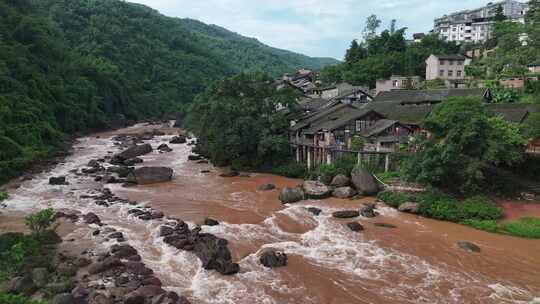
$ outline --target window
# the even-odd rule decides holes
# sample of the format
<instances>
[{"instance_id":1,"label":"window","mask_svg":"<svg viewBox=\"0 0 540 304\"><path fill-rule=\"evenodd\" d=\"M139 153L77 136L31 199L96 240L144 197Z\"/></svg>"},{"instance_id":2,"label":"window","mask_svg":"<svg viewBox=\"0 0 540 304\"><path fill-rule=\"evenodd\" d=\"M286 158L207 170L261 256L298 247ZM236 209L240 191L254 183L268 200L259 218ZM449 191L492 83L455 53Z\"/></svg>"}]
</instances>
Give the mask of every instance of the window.
<instances>
[{"instance_id":1,"label":"window","mask_svg":"<svg viewBox=\"0 0 540 304\"><path fill-rule=\"evenodd\" d=\"M454 61L452 60L450 60L448 61L450 66L454 65Z\"/></svg>"},{"instance_id":2,"label":"window","mask_svg":"<svg viewBox=\"0 0 540 304\"><path fill-rule=\"evenodd\" d=\"M445 65L445 61L443 60L439 60L439 64L441 65Z\"/></svg>"},{"instance_id":3,"label":"window","mask_svg":"<svg viewBox=\"0 0 540 304\"><path fill-rule=\"evenodd\" d=\"M462 77L462 71L460 70L457 71L457 76L460 77Z\"/></svg>"},{"instance_id":4,"label":"window","mask_svg":"<svg viewBox=\"0 0 540 304\"><path fill-rule=\"evenodd\" d=\"M450 70L448 72L448 77L453 77L453 72L454 71Z\"/></svg>"},{"instance_id":5,"label":"window","mask_svg":"<svg viewBox=\"0 0 540 304\"><path fill-rule=\"evenodd\" d=\"M439 76L442 77L444 76L444 70L440 70L439 72Z\"/></svg>"},{"instance_id":6,"label":"window","mask_svg":"<svg viewBox=\"0 0 540 304\"><path fill-rule=\"evenodd\" d=\"M356 120L356 131L359 132L367 128L368 126L368 122L364 120Z\"/></svg>"},{"instance_id":7,"label":"window","mask_svg":"<svg viewBox=\"0 0 540 304\"><path fill-rule=\"evenodd\" d=\"M453 28L452 31L455 32L456 32L456 28Z\"/></svg>"},{"instance_id":8,"label":"window","mask_svg":"<svg viewBox=\"0 0 540 304\"><path fill-rule=\"evenodd\" d=\"M459 66L463 65L463 61L459 60L457 62L458 67Z\"/></svg>"},{"instance_id":9,"label":"window","mask_svg":"<svg viewBox=\"0 0 540 304\"><path fill-rule=\"evenodd\" d=\"M398 80L393 80L393 87L395 88L399 87L399 83Z\"/></svg>"}]
</instances>

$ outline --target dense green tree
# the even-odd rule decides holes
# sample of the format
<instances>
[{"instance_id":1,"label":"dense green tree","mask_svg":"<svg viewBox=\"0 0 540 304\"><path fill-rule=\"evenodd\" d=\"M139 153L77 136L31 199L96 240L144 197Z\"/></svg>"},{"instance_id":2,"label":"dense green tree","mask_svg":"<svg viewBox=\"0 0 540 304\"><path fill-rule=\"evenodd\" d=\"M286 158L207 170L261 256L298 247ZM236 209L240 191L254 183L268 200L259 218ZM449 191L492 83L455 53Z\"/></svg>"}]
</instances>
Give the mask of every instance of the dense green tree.
<instances>
[{"instance_id":1,"label":"dense green tree","mask_svg":"<svg viewBox=\"0 0 540 304\"><path fill-rule=\"evenodd\" d=\"M502 117L489 115L485 107L479 99L471 98L453 98L444 103L437 105L430 116L425 120L423 127L430 133L430 137L418 137L414 150L416 151L403 161L403 170L410 179L418 182L465 192L479 190L485 179L485 170L490 166L511 165L519 163L524 159L524 149L529 140L523 135L519 125L507 122Z\"/></svg>"},{"instance_id":2,"label":"dense green tree","mask_svg":"<svg viewBox=\"0 0 540 304\"><path fill-rule=\"evenodd\" d=\"M419 43L407 44L405 37L406 27L393 32L386 30L379 35L375 35L365 42L358 44L354 40L346 54L344 63L337 66L324 68L321 72L321 80L331 82L346 81L356 85L367 85L373 87L378 79L389 77L394 74L409 76L423 76L425 73L425 60L432 54L451 54L459 51L459 46L452 42L448 42L441 39L435 34L425 36Z\"/></svg>"},{"instance_id":3,"label":"dense green tree","mask_svg":"<svg viewBox=\"0 0 540 304\"><path fill-rule=\"evenodd\" d=\"M506 20L506 15L505 17L504 10L502 4L498 4L495 10L494 21L499 22Z\"/></svg>"},{"instance_id":4,"label":"dense green tree","mask_svg":"<svg viewBox=\"0 0 540 304\"><path fill-rule=\"evenodd\" d=\"M289 125L286 117L287 109L293 109L296 93L288 89L278 91L273 84L272 78L262 74L242 74L223 80L211 86L202 94L198 96L189 110L185 125L198 137L201 152L208 155L213 163L220 165L231 165L242 168L248 167L264 169L287 162L289 158L289 147L287 133Z\"/></svg>"}]
</instances>

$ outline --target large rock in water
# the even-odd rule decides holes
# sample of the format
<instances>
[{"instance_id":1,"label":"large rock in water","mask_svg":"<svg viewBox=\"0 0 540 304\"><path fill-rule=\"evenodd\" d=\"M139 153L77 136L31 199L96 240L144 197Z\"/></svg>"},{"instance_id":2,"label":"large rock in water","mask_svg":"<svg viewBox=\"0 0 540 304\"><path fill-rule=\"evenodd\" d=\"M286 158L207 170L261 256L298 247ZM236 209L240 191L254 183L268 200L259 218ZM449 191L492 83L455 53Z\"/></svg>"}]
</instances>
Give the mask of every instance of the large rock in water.
<instances>
[{"instance_id":1,"label":"large rock in water","mask_svg":"<svg viewBox=\"0 0 540 304\"><path fill-rule=\"evenodd\" d=\"M163 167L143 167L135 170L128 176L128 181L134 183L141 184L141 185L157 183L171 181L174 172L171 168Z\"/></svg>"},{"instance_id":2,"label":"large rock in water","mask_svg":"<svg viewBox=\"0 0 540 304\"><path fill-rule=\"evenodd\" d=\"M122 152L117 155L119 157L125 160L131 159L140 156L150 153L153 151L152 146L149 144L144 144L142 145L137 145L133 146Z\"/></svg>"},{"instance_id":3,"label":"large rock in water","mask_svg":"<svg viewBox=\"0 0 540 304\"><path fill-rule=\"evenodd\" d=\"M213 269L224 275L229 275L237 273L239 270L239 265L232 262L231 254L227 246L228 242L224 239L222 239L210 234L200 234L196 242L195 241L194 251L195 255L201 260L203 268L209 270Z\"/></svg>"},{"instance_id":4,"label":"large rock in water","mask_svg":"<svg viewBox=\"0 0 540 304\"><path fill-rule=\"evenodd\" d=\"M304 194L302 190L298 188L283 188L279 196L279 200L283 203L286 204L295 203L300 201L304 199Z\"/></svg>"},{"instance_id":5,"label":"large rock in water","mask_svg":"<svg viewBox=\"0 0 540 304\"><path fill-rule=\"evenodd\" d=\"M304 192L306 197L310 199L323 199L329 197L331 194L331 189L327 186L321 182L317 181L304 181L303 186Z\"/></svg>"},{"instance_id":6,"label":"large rock in water","mask_svg":"<svg viewBox=\"0 0 540 304\"><path fill-rule=\"evenodd\" d=\"M349 187L341 187L336 189L332 192L332 195L337 198L341 198L344 199L353 197L358 193L353 188Z\"/></svg>"},{"instance_id":7,"label":"large rock in water","mask_svg":"<svg viewBox=\"0 0 540 304\"><path fill-rule=\"evenodd\" d=\"M367 195L374 195L379 192L379 188L377 183L375 179L371 173L365 169L357 165L351 172L351 179L352 183L356 189L360 194Z\"/></svg>"},{"instance_id":8,"label":"large rock in water","mask_svg":"<svg viewBox=\"0 0 540 304\"><path fill-rule=\"evenodd\" d=\"M346 176L342 174L337 174L333 179L330 185L337 188L349 186L350 182L350 179Z\"/></svg>"}]
</instances>

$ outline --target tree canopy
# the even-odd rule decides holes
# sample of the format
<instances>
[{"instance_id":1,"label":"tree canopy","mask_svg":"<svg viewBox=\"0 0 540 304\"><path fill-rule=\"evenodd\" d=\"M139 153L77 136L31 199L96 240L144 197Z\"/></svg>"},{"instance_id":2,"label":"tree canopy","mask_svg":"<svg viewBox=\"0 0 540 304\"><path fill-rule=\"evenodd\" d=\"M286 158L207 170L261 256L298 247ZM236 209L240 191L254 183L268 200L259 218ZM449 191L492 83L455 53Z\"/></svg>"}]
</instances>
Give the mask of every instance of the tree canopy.
<instances>
[{"instance_id":1,"label":"tree canopy","mask_svg":"<svg viewBox=\"0 0 540 304\"><path fill-rule=\"evenodd\" d=\"M374 88L377 79L387 78L392 75L413 76L424 76L426 67L425 60L432 54L451 54L459 51L459 46L452 42L444 41L435 34L427 35L418 43L408 44L405 37L406 28L396 29L393 21L390 30L385 30L377 35L376 31L380 23L375 15L368 17L365 33L365 40L359 43L357 40L353 40L342 64L323 68L321 72L321 79L326 82L333 82L346 81L355 85L367 85Z\"/></svg>"},{"instance_id":2,"label":"tree canopy","mask_svg":"<svg viewBox=\"0 0 540 304\"><path fill-rule=\"evenodd\" d=\"M528 139L523 133L521 127L517 124L508 122L499 116L491 116L480 99L473 98L452 98L447 101L436 106L431 114L424 122L423 128L430 132L430 137L419 137L414 144L414 152L403 161L403 169L407 176L414 181L461 191L478 191L483 184L486 170L489 166L511 165L518 164L524 159L524 152Z\"/></svg>"},{"instance_id":3,"label":"tree canopy","mask_svg":"<svg viewBox=\"0 0 540 304\"><path fill-rule=\"evenodd\" d=\"M201 152L208 155L213 163L220 165L232 165L236 167L263 168L288 162L289 156L289 148L287 132L289 125L286 115L289 109L293 109L296 92L289 89L277 91L271 78L263 74L241 74L219 82L211 86L202 94L198 96L188 112L186 127L198 137Z\"/></svg>"}]
</instances>

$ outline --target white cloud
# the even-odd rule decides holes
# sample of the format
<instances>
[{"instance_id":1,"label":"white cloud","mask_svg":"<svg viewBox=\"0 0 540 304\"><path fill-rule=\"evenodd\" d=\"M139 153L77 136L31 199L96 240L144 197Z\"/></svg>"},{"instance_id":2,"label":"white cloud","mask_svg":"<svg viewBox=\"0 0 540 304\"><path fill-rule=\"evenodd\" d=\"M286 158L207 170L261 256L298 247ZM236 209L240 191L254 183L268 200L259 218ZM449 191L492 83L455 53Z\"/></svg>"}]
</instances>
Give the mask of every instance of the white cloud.
<instances>
[{"instance_id":1,"label":"white cloud","mask_svg":"<svg viewBox=\"0 0 540 304\"><path fill-rule=\"evenodd\" d=\"M430 31L434 18L449 12L483 5L488 1L470 0L466 3L450 0L380 0L376 1L360 0L277 0L270 1L246 0L128 0L147 5L169 16L197 19L206 23L219 25L243 35L256 38L269 45L302 53L312 56L329 56L341 59L351 39L360 38L367 16L375 14L383 20L382 27L388 27L391 19L397 19L398 27L409 27L409 33Z\"/></svg>"}]
</instances>

